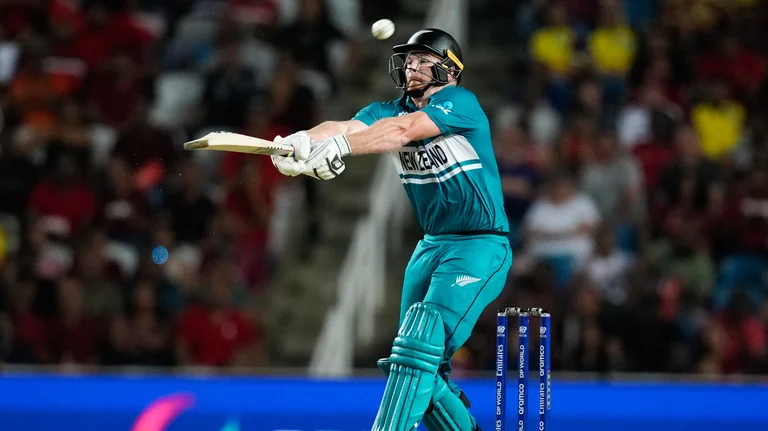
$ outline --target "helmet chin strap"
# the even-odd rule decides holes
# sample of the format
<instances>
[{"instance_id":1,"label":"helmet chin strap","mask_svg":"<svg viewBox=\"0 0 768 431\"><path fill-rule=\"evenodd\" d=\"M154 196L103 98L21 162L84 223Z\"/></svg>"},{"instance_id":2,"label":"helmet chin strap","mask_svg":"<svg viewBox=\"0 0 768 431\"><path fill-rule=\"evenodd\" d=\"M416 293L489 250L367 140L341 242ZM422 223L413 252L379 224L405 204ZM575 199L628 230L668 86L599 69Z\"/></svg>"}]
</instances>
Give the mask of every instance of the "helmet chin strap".
<instances>
[{"instance_id":1,"label":"helmet chin strap","mask_svg":"<svg viewBox=\"0 0 768 431\"><path fill-rule=\"evenodd\" d=\"M407 90L405 91L405 95L417 99L423 97L425 92L434 84L430 83L420 88L411 90Z\"/></svg>"}]
</instances>

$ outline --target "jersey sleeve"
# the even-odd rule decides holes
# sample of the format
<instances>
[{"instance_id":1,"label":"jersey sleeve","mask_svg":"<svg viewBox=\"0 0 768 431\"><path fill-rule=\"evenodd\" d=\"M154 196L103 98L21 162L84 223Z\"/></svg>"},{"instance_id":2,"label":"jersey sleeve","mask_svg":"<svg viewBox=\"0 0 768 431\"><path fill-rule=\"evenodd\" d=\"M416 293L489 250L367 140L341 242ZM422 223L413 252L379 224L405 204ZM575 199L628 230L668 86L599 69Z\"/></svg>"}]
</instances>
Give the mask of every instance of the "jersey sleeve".
<instances>
[{"instance_id":1,"label":"jersey sleeve","mask_svg":"<svg viewBox=\"0 0 768 431\"><path fill-rule=\"evenodd\" d=\"M375 102L359 110L356 115L351 119L358 120L362 122L368 126L370 126L377 121L382 118L381 111L382 111L381 102Z\"/></svg>"},{"instance_id":2,"label":"jersey sleeve","mask_svg":"<svg viewBox=\"0 0 768 431\"><path fill-rule=\"evenodd\" d=\"M447 87L433 95L428 105L421 110L427 114L438 127L443 135L458 134L476 128L477 121L481 120L480 112L482 111L476 98L473 94L461 88L453 87Z\"/></svg>"}]
</instances>

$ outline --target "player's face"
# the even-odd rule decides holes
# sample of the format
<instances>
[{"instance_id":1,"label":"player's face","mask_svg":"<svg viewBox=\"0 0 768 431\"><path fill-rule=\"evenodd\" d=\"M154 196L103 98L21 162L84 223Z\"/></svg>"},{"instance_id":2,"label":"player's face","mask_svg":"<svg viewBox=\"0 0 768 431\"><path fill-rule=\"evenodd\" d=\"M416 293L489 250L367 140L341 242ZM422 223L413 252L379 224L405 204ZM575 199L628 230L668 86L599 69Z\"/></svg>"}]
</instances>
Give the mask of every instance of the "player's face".
<instances>
[{"instance_id":1,"label":"player's face","mask_svg":"<svg viewBox=\"0 0 768 431\"><path fill-rule=\"evenodd\" d=\"M431 68L441 60L433 54L414 52L408 54L405 60L405 71L407 83L407 89L417 89L426 85L432 80L432 73Z\"/></svg>"}]
</instances>

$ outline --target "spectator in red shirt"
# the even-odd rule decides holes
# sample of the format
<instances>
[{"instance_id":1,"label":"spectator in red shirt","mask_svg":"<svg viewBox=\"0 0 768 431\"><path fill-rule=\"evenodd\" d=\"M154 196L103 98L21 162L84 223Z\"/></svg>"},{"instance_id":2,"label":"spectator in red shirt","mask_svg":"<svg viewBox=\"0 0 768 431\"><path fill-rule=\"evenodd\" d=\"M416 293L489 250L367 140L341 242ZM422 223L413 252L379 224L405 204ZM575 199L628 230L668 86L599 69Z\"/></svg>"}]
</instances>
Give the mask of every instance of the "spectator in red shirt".
<instances>
[{"instance_id":1,"label":"spectator in red shirt","mask_svg":"<svg viewBox=\"0 0 768 431\"><path fill-rule=\"evenodd\" d=\"M256 165L255 169L260 173L263 188L266 193L267 205L272 206L272 192L279 182L287 179L272 166L271 161L267 158L254 156L241 153L229 152L223 155L219 168L219 175L230 188L242 182L244 165L249 164ZM254 102L249 110L245 125L241 133L250 136L257 136L265 139L272 140L277 136L287 136L299 129L293 129L273 120L274 112L269 99L258 102Z\"/></svg>"},{"instance_id":2,"label":"spectator in red shirt","mask_svg":"<svg viewBox=\"0 0 768 431\"><path fill-rule=\"evenodd\" d=\"M48 330L48 342L51 347L53 359L56 363L93 364L98 360L97 355L101 335L99 322L84 310L83 288L79 279L72 277L65 277L58 283L58 292L59 314L50 323Z\"/></svg>"},{"instance_id":3,"label":"spectator in red shirt","mask_svg":"<svg viewBox=\"0 0 768 431\"><path fill-rule=\"evenodd\" d=\"M681 220L684 224L691 222L705 213L723 192L724 182L723 178L724 174L721 166L703 156L697 132L690 126L686 125L679 129L676 136L676 146L678 159L665 166L660 176L658 185L652 204L655 214L654 221L667 220L667 213L685 214Z\"/></svg>"},{"instance_id":4,"label":"spectator in red shirt","mask_svg":"<svg viewBox=\"0 0 768 431\"><path fill-rule=\"evenodd\" d=\"M637 136L636 142L626 142L631 148L632 155L639 163L643 172L645 190L652 190L656 188L660 177L665 167L674 161L676 154L673 144L676 130L682 118L682 111L663 96L658 85L650 84L638 90L640 101L634 112L627 108L623 123L625 127L619 130L628 141ZM642 129L642 133L632 133Z\"/></svg>"},{"instance_id":5,"label":"spectator in red shirt","mask_svg":"<svg viewBox=\"0 0 768 431\"><path fill-rule=\"evenodd\" d=\"M150 94L148 85L141 79L137 66L127 53L122 51L116 51L109 54L108 61L105 66L91 73L87 91L90 114L95 120L109 125L119 130L129 127L140 113L139 107Z\"/></svg>"},{"instance_id":6,"label":"spectator in red shirt","mask_svg":"<svg viewBox=\"0 0 768 431\"><path fill-rule=\"evenodd\" d=\"M244 276L247 284L253 287L262 287L267 277L267 248L269 228L272 212L272 202L274 188L279 180L269 158L259 157L242 160L240 181L233 186L226 195L223 205L222 214L223 229L227 236L234 241L236 257L241 272Z\"/></svg>"},{"instance_id":7,"label":"spectator in red shirt","mask_svg":"<svg viewBox=\"0 0 768 431\"><path fill-rule=\"evenodd\" d=\"M578 172L592 144L595 134L595 125L592 119L587 115L579 115L574 117L569 128L561 138L560 147L560 157L562 157L562 162L566 165L570 172Z\"/></svg>"},{"instance_id":8,"label":"spectator in red shirt","mask_svg":"<svg viewBox=\"0 0 768 431\"><path fill-rule=\"evenodd\" d=\"M74 157L70 154L61 155L57 163L56 170L51 177L41 180L32 191L29 202L29 212L33 219L48 216L62 219L67 222L70 232L77 233L87 227L95 217L96 209L96 196L89 186L79 178L77 165Z\"/></svg>"},{"instance_id":9,"label":"spectator in red shirt","mask_svg":"<svg viewBox=\"0 0 768 431\"><path fill-rule=\"evenodd\" d=\"M670 145L654 141L650 141L636 146L632 150L632 155L639 163L643 172L644 187L650 191L658 185L658 181L665 166L669 164L673 161L675 155L674 150Z\"/></svg>"},{"instance_id":10,"label":"spectator in red shirt","mask_svg":"<svg viewBox=\"0 0 768 431\"><path fill-rule=\"evenodd\" d=\"M716 347L720 371L724 373L748 373L755 372L761 365L766 352L766 329L758 318L750 312L748 298L744 293L736 293L732 299L727 310L722 314L715 316L716 331L721 331L723 336L720 340L720 345Z\"/></svg>"},{"instance_id":11,"label":"spectator in red shirt","mask_svg":"<svg viewBox=\"0 0 768 431\"><path fill-rule=\"evenodd\" d=\"M103 63L117 50L126 50L134 61L141 62L144 56L143 50L153 39L153 35L136 24L130 13L124 12L111 3L95 1L85 3L83 10L71 9L65 12L60 11L54 18L60 32L60 38L54 50L57 55L72 56L82 59L91 70L97 69Z\"/></svg>"},{"instance_id":12,"label":"spectator in red shirt","mask_svg":"<svg viewBox=\"0 0 768 431\"><path fill-rule=\"evenodd\" d=\"M233 305L233 296L231 274L233 272L230 264L223 259L212 262L212 269L208 278L208 289L202 304L190 306L181 317L177 342L177 355L180 363L188 365L219 366L233 366L251 362L254 344L258 341L256 329L244 314Z\"/></svg>"},{"instance_id":13,"label":"spectator in red shirt","mask_svg":"<svg viewBox=\"0 0 768 431\"><path fill-rule=\"evenodd\" d=\"M768 252L768 175L763 170L758 168L750 172L745 185L728 196L728 203L724 206L723 222L718 225L721 235L728 243L730 252L754 253L764 255Z\"/></svg>"},{"instance_id":14,"label":"spectator in red shirt","mask_svg":"<svg viewBox=\"0 0 768 431\"><path fill-rule=\"evenodd\" d=\"M748 96L757 91L765 76L766 70L766 61L758 55L743 46L735 35L729 34L722 38L716 50L701 57L697 65L698 76L704 80L725 80L729 85L734 95L738 97Z\"/></svg>"}]
</instances>

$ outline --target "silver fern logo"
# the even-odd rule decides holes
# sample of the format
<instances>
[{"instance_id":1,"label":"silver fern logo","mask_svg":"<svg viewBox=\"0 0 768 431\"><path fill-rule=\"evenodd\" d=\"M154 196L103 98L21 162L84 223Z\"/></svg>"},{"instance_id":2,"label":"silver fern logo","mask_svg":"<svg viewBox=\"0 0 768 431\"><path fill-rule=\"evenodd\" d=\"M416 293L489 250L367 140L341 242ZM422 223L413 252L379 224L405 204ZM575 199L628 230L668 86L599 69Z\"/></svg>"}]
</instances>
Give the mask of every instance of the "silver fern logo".
<instances>
[{"instance_id":1,"label":"silver fern logo","mask_svg":"<svg viewBox=\"0 0 768 431\"><path fill-rule=\"evenodd\" d=\"M461 287L465 287L466 285L480 281L482 279L465 275L463 276L459 276L457 277L455 283L451 286L457 285Z\"/></svg>"}]
</instances>

